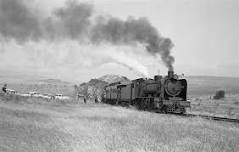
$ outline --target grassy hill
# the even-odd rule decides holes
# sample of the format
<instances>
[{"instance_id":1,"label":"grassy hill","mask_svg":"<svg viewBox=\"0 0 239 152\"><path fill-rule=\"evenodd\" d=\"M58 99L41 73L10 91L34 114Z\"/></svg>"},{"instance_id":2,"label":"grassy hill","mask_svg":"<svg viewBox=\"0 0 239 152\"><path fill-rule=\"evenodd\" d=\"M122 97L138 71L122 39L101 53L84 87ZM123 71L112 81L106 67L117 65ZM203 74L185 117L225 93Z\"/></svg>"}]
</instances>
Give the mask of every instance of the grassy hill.
<instances>
[{"instance_id":1,"label":"grassy hill","mask_svg":"<svg viewBox=\"0 0 239 152\"><path fill-rule=\"evenodd\" d=\"M55 151L60 152L95 152L99 151L104 152L117 152L122 151L139 152L170 152L174 151L181 152L200 152L204 151L217 152L227 151L234 152L239 151L239 125L230 123L210 121L197 118L187 118L163 114L157 114L101 104L69 104L49 103L41 104L20 102L16 103L9 101L0 100L0 152L17 152L21 151L28 152L42 151L41 152Z\"/></svg>"},{"instance_id":2,"label":"grassy hill","mask_svg":"<svg viewBox=\"0 0 239 152\"><path fill-rule=\"evenodd\" d=\"M58 93L71 96L74 94L74 90L73 83L68 82L57 79L50 79L46 77L43 77L38 75L34 75L18 73L15 75L12 73L6 73L2 72L1 74L0 72L0 87L2 87L5 82L8 86L8 88L15 90L20 93L27 93L31 91L35 91L41 93L58 94Z\"/></svg>"},{"instance_id":3,"label":"grassy hill","mask_svg":"<svg viewBox=\"0 0 239 152\"><path fill-rule=\"evenodd\" d=\"M188 99L191 101L192 105L190 112L205 113L209 114L239 118L239 78L222 77L202 76L191 76L186 78L188 81ZM57 79L52 79L40 77L28 76L21 75L19 74L15 76L12 75L8 76L7 74L1 73L0 76L0 86L3 86L4 83L7 83L9 88L13 89L21 93L26 93L30 91L36 91L40 93L45 93L56 94L60 93L66 95L75 97L76 91L74 84ZM97 97L99 101L101 98L102 90L104 86L112 82L121 81L130 81L126 77L115 75L106 75L95 79L92 79L88 82L80 84L77 89L81 93L94 100ZM212 97L214 96L217 89L221 89L225 90L226 94L226 98L219 100L213 100Z\"/></svg>"},{"instance_id":4,"label":"grassy hill","mask_svg":"<svg viewBox=\"0 0 239 152\"><path fill-rule=\"evenodd\" d=\"M210 121L198 118L186 118L170 115L152 113L101 104L79 104L84 102L82 100L77 103L53 102L48 102L35 98L8 98L0 97L0 151L5 152L18 152L18 151L31 152L38 151L45 152L49 151L66 152L89 152L96 151L109 152L114 151L169 152L173 151L182 152L196 152L207 151L214 152L227 151L234 152L239 151L239 125L230 123ZM224 115L232 117L239 117L239 91L238 78L204 77L187 77L189 88L188 90L192 105L190 112ZM67 94L72 94L74 90L73 84L56 79L38 78L32 78L16 79L5 76L0 76L0 85L7 82L9 87L20 92L35 90L39 92L47 92ZM100 80L94 79L82 85L91 86L103 86L116 77L104 77ZM226 98L221 100L214 100L209 97L214 95L216 89L226 89Z\"/></svg>"}]
</instances>

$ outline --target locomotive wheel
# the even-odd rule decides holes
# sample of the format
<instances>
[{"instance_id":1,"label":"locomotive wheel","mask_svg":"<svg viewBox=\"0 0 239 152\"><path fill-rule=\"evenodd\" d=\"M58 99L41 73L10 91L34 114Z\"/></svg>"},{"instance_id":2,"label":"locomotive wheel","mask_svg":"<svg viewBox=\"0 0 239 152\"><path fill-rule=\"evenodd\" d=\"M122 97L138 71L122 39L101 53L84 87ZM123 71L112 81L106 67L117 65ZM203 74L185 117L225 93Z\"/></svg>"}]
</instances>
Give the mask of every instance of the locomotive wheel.
<instances>
[{"instance_id":1,"label":"locomotive wheel","mask_svg":"<svg viewBox=\"0 0 239 152\"><path fill-rule=\"evenodd\" d=\"M149 101L148 99L143 99L142 102L144 112L145 111L148 109Z\"/></svg>"},{"instance_id":2,"label":"locomotive wheel","mask_svg":"<svg viewBox=\"0 0 239 152\"><path fill-rule=\"evenodd\" d=\"M139 109L141 110L145 110L145 106L144 99L139 99Z\"/></svg>"},{"instance_id":3,"label":"locomotive wheel","mask_svg":"<svg viewBox=\"0 0 239 152\"><path fill-rule=\"evenodd\" d=\"M186 113L186 111L185 107L181 107L180 110L180 114L182 114Z\"/></svg>"},{"instance_id":4,"label":"locomotive wheel","mask_svg":"<svg viewBox=\"0 0 239 152\"><path fill-rule=\"evenodd\" d=\"M138 103L139 109L142 110L143 108L143 103L141 98Z\"/></svg>"},{"instance_id":5,"label":"locomotive wheel","mask_svg":"<svg viewBox=\"0 0 239 152\"><path fill-rule=\"evenodd\" d=\"M167 105L166 107L165 105L161 107L160 110L162 113L167 113Z\"/></svg>"}]
</instances>

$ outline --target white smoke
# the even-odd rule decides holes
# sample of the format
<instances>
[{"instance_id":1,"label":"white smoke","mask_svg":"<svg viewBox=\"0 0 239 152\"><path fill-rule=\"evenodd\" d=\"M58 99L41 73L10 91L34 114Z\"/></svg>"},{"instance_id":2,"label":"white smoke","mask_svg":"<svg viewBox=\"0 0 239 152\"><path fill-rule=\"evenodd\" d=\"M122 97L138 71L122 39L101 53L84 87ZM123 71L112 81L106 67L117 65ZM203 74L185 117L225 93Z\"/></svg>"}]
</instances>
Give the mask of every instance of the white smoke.
<instances>
[{"instance_id":1,"label":"white smoke","mask_svg":"<svg viewBox=\"0 0 239 152\"><path fill-rule=\"evenodd\" d=\"M139 75L145 77L149 77L149 73L146 66L140 60L141 58L150 57L147 52L144 52L140 46L136 47L126 46L116 46L109 44L100 45L86 44L81 44L78 42L73 40L55 41L46 41L44 40L36 42L34 41L29 41L23 44L19 44L13 40L5 42L2 42L1 48L2 52L0 57L1 63L0 68L5 69L3 68L21 69L24 71L33 71L51 73L56 73L60 71L63 72L64 70L66 75L70 71L80 70L86 68L96 68L105 64L110 63L115 63L123 66L133 71Z\"/></svg>"}]
</instances>

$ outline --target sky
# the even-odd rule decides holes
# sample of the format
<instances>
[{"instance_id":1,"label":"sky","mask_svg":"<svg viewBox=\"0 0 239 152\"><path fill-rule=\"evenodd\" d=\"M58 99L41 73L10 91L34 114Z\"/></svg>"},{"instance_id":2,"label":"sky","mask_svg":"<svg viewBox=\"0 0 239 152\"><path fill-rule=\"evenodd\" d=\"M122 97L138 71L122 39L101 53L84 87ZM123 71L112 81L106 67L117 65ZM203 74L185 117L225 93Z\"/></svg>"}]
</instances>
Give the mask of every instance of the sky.
<instances>
[{"instance_id":1,"label":"sky","mask_svg":"<svg viewBox=\"0 0 239 152\"><path fill-rule=\"evenodd\" d=\"M79 0L79 3L87 3L93 5L95 15L111 16L125 20L130 16L136 19L142 17L146 17L153 27L155 27L161 36L171 39L174 46L172 47L171 54L175 60L173 64L176 73L188 75L203 75L222 76L239 77L239 21L238 17L239 11L239 1L235 0L138 0L119 0L115 1L109 0L83 0ZM163 63L144 51L139 51L135 53L135 50L142 50L142 48L129 46L115 47L114 45L88 46L84 46L74 41L69 40L58 42L34 42L18 43L10 40L1 44L1 52L5 52L2 56L0 70L24 71L24 72L54 77L70 81L86 81L93 77L98 77L105 74L117 74L124 75L132 79L143 75L149 77L159 73L165 75L168 69ZM34 0L32 7L36 8L42 16L48 16L54 9L65 6L65 0ZM34 50L31 48L37 48L34 54L27 57L23 50ZM48 49L48 54L41 52ZM57 53L50 50L58 50ZM120 60L124 60L122 65ZM136 70L131 70L133 66Z\"/></svg>"},{"instance_id":2,"label":"sky","mask_svg":"<svg viewBox=\"0 0 239 152\"><path fill-rule=\"evenodd\" d=\"M98 5L104 11L123 18L130 15L135 16L146 16L159 31L163 35L171 38L175 46L172 50L172 52L175 58L175 70L182 73L186 73L188 75L209 75L232 76L239 76L239 21L238 17L239 11L239 1L235 0L176 0L143 0L135 1L137 0L129 1L124 0L120 1L105 1Z\"/></svg>"}]
</instances>

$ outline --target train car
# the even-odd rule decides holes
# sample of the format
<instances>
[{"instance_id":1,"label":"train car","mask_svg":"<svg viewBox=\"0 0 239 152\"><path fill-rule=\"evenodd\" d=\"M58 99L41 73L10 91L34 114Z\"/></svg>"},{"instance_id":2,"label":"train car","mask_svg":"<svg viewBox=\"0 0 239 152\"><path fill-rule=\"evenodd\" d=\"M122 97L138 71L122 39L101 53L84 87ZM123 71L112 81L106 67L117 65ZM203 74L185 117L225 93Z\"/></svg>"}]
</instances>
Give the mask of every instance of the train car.
<instances>
[{"instance_id":1,"label":"train car","mask_svg":"<svg viewBox=\"0 0 239 152\"><path fill-rule=\"evenodd\" d=\"M182 113L186 112L185 108L190 107L190 102L187 101L187 83L186 79L179 79L178 76L173 73L173 71L169 71L167 76L164 77L160 76L155 76L154 79L148 79L142 78L134 80L127 84L123 84L119 82L111 84L105 87L105 91L104 102L114 104L123 104L134 105L140 109L149 110L154 110L163 112Z\"/></svg>"},{"instance_id":2,"label":"train car","mask_svg":"<svg viewBox=\"0 0 239 152\"><path fill-rule=\"evenodd\" d=\"M103 98L104 98L104 102L110 104L119 104L117 103L118 99L118 91L117 86L121 83L119 82L115 82L117 83L113 83L109 85L106 87L105 88L104 94L105 92L105 94Z\"/></svg>"}]
</instances>

